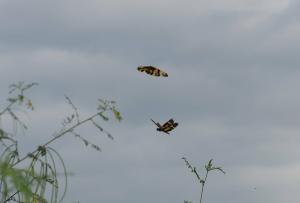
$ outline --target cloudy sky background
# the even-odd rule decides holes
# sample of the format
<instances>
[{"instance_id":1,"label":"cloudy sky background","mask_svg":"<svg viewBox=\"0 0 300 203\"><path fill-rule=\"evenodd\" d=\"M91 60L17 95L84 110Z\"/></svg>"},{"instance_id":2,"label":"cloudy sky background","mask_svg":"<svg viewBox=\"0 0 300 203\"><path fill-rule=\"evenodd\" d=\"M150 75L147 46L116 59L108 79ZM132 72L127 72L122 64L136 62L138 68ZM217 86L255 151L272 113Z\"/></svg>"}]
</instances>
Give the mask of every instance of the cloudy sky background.
<instances>
[{"instance_id":1,"label":"cloudy sky background","mask_svg":"<svg viewBox=\"0 0 300 203\"><path fill-rule=\"evenodd\" d=\"M104 0L100 1L59 0L47 1L29 0L25 1L9 0L0 0L0 91L1 107L5 106L8 85L17 81L36 82L40 84L29 93L37 109L24 118L31 128L21 139L26 146L22 149L24 153L49 139L53 133L59 129L63 119L71 110L63 98L66 93L78 107L83 117L95 112L98 98L116 100L124 119L120 124L115 121L101 124L115 136L114 142L101 135L90 125L79 130L86 138L101 146L103 152L98 153L90 148L85 148L80 140L67 136L51 145L61 153L68 167L75 175L70 177L68 193L65 202L92 202L127 203L142 202L146 203L181 202L185 199L195 202L199 200L199 185L180 158L185 155L201 172L205 163L213 157L215 164L223 167L227 174L215 173L210 174L204 196L204 202L280 203L285 202L294 203L299 202L300 164L299 160L300 148L299 93L300 79L300 39L299 2L290 0L195 0L179 1L163 0L141 1L128 0L110 1ZM170 137L157 133L149 118L162 122L172 117L180 123ZM141 64L155 65L168 72L169 78L155 78L136 71L136 67Z\"/></svg>"}]
</instances>

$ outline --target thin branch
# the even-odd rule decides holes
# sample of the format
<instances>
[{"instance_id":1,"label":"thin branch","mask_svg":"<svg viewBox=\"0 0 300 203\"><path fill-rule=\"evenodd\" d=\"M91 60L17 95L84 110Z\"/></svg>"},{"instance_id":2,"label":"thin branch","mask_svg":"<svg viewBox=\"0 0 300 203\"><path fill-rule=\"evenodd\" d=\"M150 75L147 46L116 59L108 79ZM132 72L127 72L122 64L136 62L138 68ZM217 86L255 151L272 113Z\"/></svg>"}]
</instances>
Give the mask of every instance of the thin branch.
<instances>
[{"instance_id":1,"label":"thin branch","mask_svg":"<svg viewBox=\"0 0 300 203\"><path fill-rule=\"evenodd\" d=\"M17 100L10 102L10 104L0 112L0 117L2 115L11 108L11 106L15 104L17 101Z\"/></svg>"},{"instance_id":2,"label":"thin branch","mask_svg":"<svg viewBox=\"0 0 300 203\"><path fill-rule=\"evenodd\" d=\"M218 170L225 174L225 172L221 167L217 167L213 166L212 162L213 160L214 159L210 159L207 165L205 165L206 172L205 177L204 179L201 179L196 170L196 167L192 166L185 157L181 158L185 161L185 163L190 170L191 168L191 172L195 174L201 185L201 186L200 203L202 202L203 195L205 184L207 180L208 174L209 172L214 170Z\"/></svg>"},{"instance_id":3,"label":"thin branch","mask_svg":"<svg viewBox=\"0 0 300 203\"><path fill-rule=\"evenodd\" d=\"M201 190L200 203L202 202L203 193L205 184L208 176L208 172L210 171L206 170L206 174L204 180L201 182L202 184Z\"/></svg>"},{"instance_id":4,"label":"thin branch","mask_svg":"<svg viewBox=\"0 0 300 203\"><path fill-rule=\"evenodd\" d=\"M16 192L3 202L4 203L9 202L7 201L13 200L13 198L17 193L18 195L19 191L16 191Z\"/></svg>"},{"instance_id":5,"label":"thin branch","mask_svg":"<svg viewBox=\"0 0 300 203\"><path fill-rule=\"evenodd\" d=\"M70 132L77 127L91 120L95 117L99 115L99 112L91 116L84 120L77 123L71 127L57 135L47 142L44 144L40 146L45 147L54 141L58 139L63 136L69 132ZM29 155L29 154L33 154L39 150L37 149L32 152L28 154L24 157L19 160L12 165L13 166L14 166L21 162L30 156Z\"/></svg>"},{"instance_id":6,"label":"thin branch","mask_svg":"<svg viewBox=\"0 0 300 203\"><path fill-rule=\"evenodd\" d=\"M80 121L79 116L78 109L73 103L69 97L65 95L65 97L66 99L73 109L74 110L77 122L78 124Z\"/></svg>"}]
</instances>

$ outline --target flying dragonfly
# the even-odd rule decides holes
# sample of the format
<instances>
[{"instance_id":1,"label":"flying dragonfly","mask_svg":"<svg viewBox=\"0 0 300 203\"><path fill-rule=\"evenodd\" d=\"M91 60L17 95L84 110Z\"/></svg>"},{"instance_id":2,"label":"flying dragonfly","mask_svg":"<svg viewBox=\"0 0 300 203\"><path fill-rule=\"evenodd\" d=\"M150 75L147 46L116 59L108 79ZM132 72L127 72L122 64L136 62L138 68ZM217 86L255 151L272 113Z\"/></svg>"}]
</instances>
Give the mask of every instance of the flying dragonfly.
<instances>
[{"instance_id":1,"label":"flying dragonfly","mask_svg":"<svg viewBox=\"0 0 300 203\"><path fill-rule=\"evenodd\" d=\"M137 70L141 72L144 72L150 75L159 77L160 76L164 77L168 77L168 74L165 72L153 66L146 66L140 65L142 66L138 66Z\"/></svg>"},{"instance_id":2,"label":"flying dragonfly","mask_svg":"<svg viewBox=\"0 0 300 203\"><path fill-rule=\"evenodd\" d=\"M174 129L174 128L178 126L178 123L175 123L173 119L168 119L170 120L166 122L162 125L159 124L161 123L155 122L155 121L151 119L152 122L158 127L157 130L157 131L161 131L167 134L170 134L168 133Z\"/></svg>"}]
</instances>

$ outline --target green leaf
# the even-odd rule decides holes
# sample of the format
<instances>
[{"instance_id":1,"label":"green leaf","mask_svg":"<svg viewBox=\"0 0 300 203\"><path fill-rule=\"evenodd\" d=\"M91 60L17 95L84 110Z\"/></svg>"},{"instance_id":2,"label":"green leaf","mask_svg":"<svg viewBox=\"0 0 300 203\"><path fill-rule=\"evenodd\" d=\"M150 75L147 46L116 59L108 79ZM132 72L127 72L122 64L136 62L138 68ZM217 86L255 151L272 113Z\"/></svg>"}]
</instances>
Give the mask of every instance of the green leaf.
<instances>
[{"instance_id":1,"label":"green leaf","mask_svg":"<svg viewBox=\"0 0 300 203\"><path fill-rule=\"evenodd\" d=\"M82 140L87 147L89 144L89 143L86 139L82 138Z\"/></svg>"},{"instance_id":2,"label":"green leaf","mask_svg":"<svg viewBox=\"0 0 300 203\"><path fill-rule=\"evenodd\" d=\"M122 119L120 112L118 111L114 108L112 108L112 110L116 119L120 122Z\"/></svg>"},{"instance_id":3,"label":"green leaf","mask_svg":"<svg viewBox=\"0 0 300 203\"><path fill-rule=\"evenodd\" d=\"M213 167L209 170L218 170L222 172L224 174L226 174L224 170L220 167Z\"/></svg>"},{"instance_id":4,"label":"green leaf","mask_svg":"<svg viewBox=\"0 0 300 203\"><path fill-rule=\"evenodd\" d=\"M208 163L205 167L207 171L210 171L212 167L212 163L213 159L210 159Z\"/></svg>"},{"instance_id":5,"label":"green leaf","mask_svg":"<svg viewBox=\"0 0 300 203\"><path fill-rule=\"evenodd\" d=\"M110 119L108 117L104 115L100 112L98 115L105 121L108 121Z\"/></svg>"},{"instance_id":6,"label":"green leaf","mask_svg":"<svg viewBox=\"0 0 300 203\"><path fill-rule=\"evenodd\" d=\"M39 145L38 150L41 154L43 156L45 156L47 151L46 152L46 148L44 146L40 146Z\"/></svg>"},{"instance_id":7,"label":"green leaf","mask_svg":"<svg viewBox=\"0 0 300 203\"><path fill-rule=\"evenodd\" d=\"M18 95L18 100L20 104L24 101L24 95Z\"/></svg>"},{"instance_id":8,"label":"green leaf","mask_svg":"<svg viewBox=\"0 0 300 203\"><path fill-rule=\"evenodd\" d=\"M0 130L0 139L5 136L5 132L1 129Z\"/></svg>"},{"instance_id":9,"label":"green leaf","mask_svg":"<svg viewBox=\"0 0 300 203\"><path fill-rule=\"evenodd\" d=\"M34 110L34 107L32 102L29 98L26 105L28 109Z\"/></svg>"},{"instance_id":10,"label":"green leaf","mask_svg":"<svg viewBox=\"0 0 300 203\"><path fill-rule=\"evenodd\" d=\"M90 146L98 151L101 151L101 148L98 146L94 144L90 144L92 145Z\"/></svg>"},{"instance_id":11,"label":"green leaf","mask_svg":"<svg viewBox=\"0 0 300 203\"><path fill-rule=\"evenodd\" d=\"M17 101L19 99L13 98L8 98L7 100L11 103L13 103Z\"/></svg>"},{"instance_id":12,"label":"green leaf","mask_svg":"<svg viewBox=\"0 0 300 203\"><path fill-rule=\"evenodd\" d=\"M0 168L1 180L6 183L6 184L10 182L19 193L23 194L25 198L26 202L28 202L32 195L32 192L30 186L30 179L32 178L31 173L25 170L12 168L12 166L7 162L0 162Z\"/></svg>"}]
</instances>

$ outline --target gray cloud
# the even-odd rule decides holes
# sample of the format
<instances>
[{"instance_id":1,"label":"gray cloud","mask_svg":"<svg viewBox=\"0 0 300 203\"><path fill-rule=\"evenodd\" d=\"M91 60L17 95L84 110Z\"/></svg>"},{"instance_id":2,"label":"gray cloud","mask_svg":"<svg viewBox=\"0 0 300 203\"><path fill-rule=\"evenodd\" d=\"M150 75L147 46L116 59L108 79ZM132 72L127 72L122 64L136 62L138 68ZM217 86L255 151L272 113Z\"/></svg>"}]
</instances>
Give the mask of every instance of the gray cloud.
<instances>
[{"instance_id":1,"label":"gray cloud","mask_svg":"<svg viewBox=\"0 0 300 203\"><path fill-rule=\"evenodd\" d=\"M64 94L69 95L85 116L95 110L97 97L117 100L124 118L122 123L102 123L117 139L112 142L88 126L78 131L102 147L103 152L99 154L86 147L78 140L68 136L55 144L75 176L70 178L70 185L66 202L154 202L181 202L185 199L197 202L200 189L180 158L185 155L200 169L210 157L227 171L227 175L211 174L205 193L205 201L216 202L299 202L297 187L299 166L298 161L299 148L297 144L299 140L298 104L300 99L298 95L299 77L298 41L299 25L298 3L294 1L202 1L187 1L183 3L171 1L138 2L131 0L115 2L101 1L56 1L42 2L33 0L24 2L16 1L1 1L0 6L0 68L2 76L0 81L1 101L5 101L6 87L13 82L22 80L30 82L35 81L41 83L30 94L36 104L36 111L24 118L35 125L21 141L25 143L24 152L46 140L57 129L69 109L64 103ZM170 137L159 134L149 118L162 122L172 117L180 124ZM141 64L154 64L169 72L169 78L154 78L136 71L136 67Z\"/></svg>"}]
</instances>

